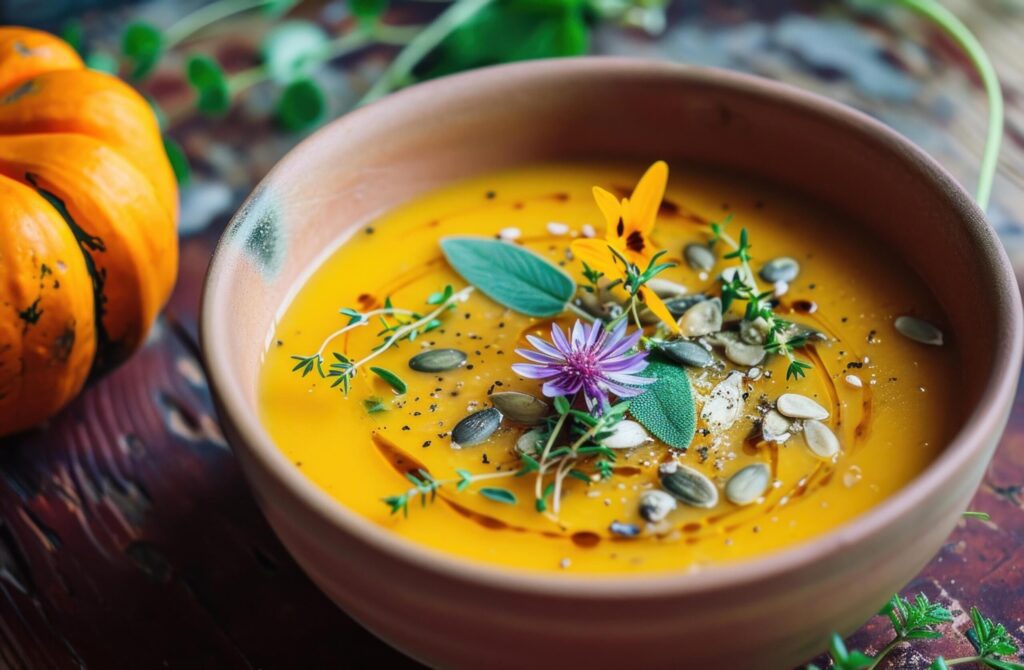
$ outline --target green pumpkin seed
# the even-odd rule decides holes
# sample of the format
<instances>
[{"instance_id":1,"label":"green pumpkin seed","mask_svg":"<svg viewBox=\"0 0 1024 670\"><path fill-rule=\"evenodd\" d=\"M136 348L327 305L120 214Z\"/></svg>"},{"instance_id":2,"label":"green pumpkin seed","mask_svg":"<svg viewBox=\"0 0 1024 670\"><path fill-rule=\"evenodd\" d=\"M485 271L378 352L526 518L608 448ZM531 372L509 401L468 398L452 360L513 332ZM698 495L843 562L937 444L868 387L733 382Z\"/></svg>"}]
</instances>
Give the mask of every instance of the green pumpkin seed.
<instances>
[{"instance_id":1,"label":"green pumpkin seed","mask_svg":"<svg viewBox=\"0 0 1024 670\"><path fill-rule=\"evenodd\" d=\"M765 463L756 463L743 468L730 477L725 486L725 496L731 502L737 505L747 505L755 502L763 496L769 485L771 476L770 468Z\"/></svg>"},{"instance_id":2,"label":"green pumpkin seed","mask_svg":"<svg viewBox=\"0 0 1024 670\"><path fill-rule=\"evenodd\" d=\"M683 340L675 340L660 344L658 348L666 357L674 362L694 367L701 368L710 366L714 360L710 352L702 346L694 342Z\"/></svg>"},{"instance_id":3,"label":"green pumpkin seed","mask_svg":"<svg viewBox=\"0 0 1024 670\"><path fill-rule=\"evenodd\" d=\"M665 306L673 316L677 318L681 316L688 310L696 304L707 300L707 295L696 293L669 299L664 301Z\"/></svg>"},{"instance_id":4,"label":"green pumpkin seed","mask_svg":"<svg viewBox=\"0 0 1024 670\"><path fill-rule=\"evenodd\" d=\"M703 474L686 466L678 465L674 470L670 468L663 468L661 475L661 486L670 494L679 501L694 507L705 508L713 508L718 502L718 491L713 482Z\"/></svg>"},{"instance_id":5,"label":"green pumpkin seed","mask_svg":"<svg viewBox=\"0 0 1024 670\"><path fill-rule=\"evenodd\" d=\"M513 391L508 391L491 394L491 400L494 406L510 421L526 425L535 425L544 419L550 412L549 404L531 394Z\"/></svg>"},{"instance_id":6,"label":"green pumpkin seed","mask_svg":"<svg viewBox=\"0 0 1024 670\"><path fill-rule=\"evenodd\" d=\"M780 257L768 261L761 269L759 273L763 280L770 283L781 282L792 282L799 275L800 267L798 262L794 259L787 257Z\"/></svg>"},{"instance_id":7,"label":"green pumpkin seed","mask_svg":"<svg viewBox=\"0 0 1024 670\"><path fill-rule=\"evenodd\" d=\"M684 257L688 265L693 269L699 271L710 271L713 267L716 261L714 253L705 245L697 243L690 243L685 246L683 251Z\"/></svg>"},{"instance_id":8,"label":"green pumpkin seed","mask_svg":"<svg viewBox=\"0 0 1024 670\"><path fill-rule=\"evenodd\" d=\"M919 343L937 346L943 345L944 340L942 331L930 323L921 319L909 316L899 316L894 320L894 325L898 332L904 336Z\"/></svg>"},{"instance_id":9,"label":"green pumpkin seed","mask_svg":"<svg viewBox=\"0 0 1024 670\"><path fill-rule=\"evenodd\" d=\"M411 369L421 372L442 372L455 369L465 364L468 355L458 349L435 349L422 352L414 356L409 360L408 364Z\"/></svg>"},{"instance_id":10,"label":"green pumpkin seed","mask_svg":"<svg viewBox=\"0 0 1024 670\"><path fill-rule=\"evenodd\" d=\"M451 432L452 446L456 448L473 446L486 440L498 429L503 417L500 411L494 408L489 408L477 412L466 417L457 423Z\"/></svg>"},{"instance_id":11,"label":"green pumpkin seed","mask_svg":"<svg viewBox=\"0 0 1024 670\"><path fill-rule=\"evenodd\" d=\"M646 286L656 293L655 294L662 298L680 297L688 294L688 289L683 285L676 282L658 277L654 277L646 282Z\"/></svg>"}]
</instances>

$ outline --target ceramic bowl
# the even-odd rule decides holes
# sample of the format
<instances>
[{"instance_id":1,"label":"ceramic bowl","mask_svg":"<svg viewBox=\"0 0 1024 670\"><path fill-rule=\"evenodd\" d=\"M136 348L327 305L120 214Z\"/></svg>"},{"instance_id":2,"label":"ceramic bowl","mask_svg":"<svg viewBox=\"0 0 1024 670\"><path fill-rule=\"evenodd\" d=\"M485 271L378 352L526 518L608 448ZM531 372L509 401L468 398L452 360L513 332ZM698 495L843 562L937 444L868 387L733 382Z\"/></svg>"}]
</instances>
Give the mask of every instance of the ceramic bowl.
<instances>
[{"instance_id":1,"label":"ceramic bowl","mask_svg":"<svg viewBox=\"0 0 1024 670\"><path fill-rule=\"evenodd\" d=\"M205 361L224 428L264 513L286 547L320 588L366 628L412 657L433 666L507 668L578 667L785 668L821 651L830 631L851 632L930 560L953 528L980 482L1008 416L1021 362L1022 320L1018 288L1000 242L971 198L941 167L904 138L856 111L786 85L721 71L634 60L588 58L502 66L414 86L332 122L296 148L268 175L233 219L218 247L205 285L201 329ZM379 213L452 181L522 164L569 159L630 159L645 163L657 158L676 164L708 164L757 175L833 207L882 244L890 246L924 279L946 311L963 363L958 383L967 419L938 459L909 485L862 516L810 541L754 560L676 574L604 578L532 573L477 564L412 544L352 513L315 486L279 452L259 421L256 375L274 323L296 290L328 250Z\"/></svg>"}]
</instances>

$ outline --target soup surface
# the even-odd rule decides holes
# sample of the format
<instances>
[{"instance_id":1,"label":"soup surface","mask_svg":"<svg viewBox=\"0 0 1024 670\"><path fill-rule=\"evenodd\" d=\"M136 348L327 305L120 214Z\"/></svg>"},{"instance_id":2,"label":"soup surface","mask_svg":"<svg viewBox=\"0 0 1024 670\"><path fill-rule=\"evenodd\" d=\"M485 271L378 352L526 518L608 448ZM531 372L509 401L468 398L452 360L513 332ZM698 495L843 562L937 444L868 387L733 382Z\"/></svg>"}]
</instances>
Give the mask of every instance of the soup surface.
<instances>
[{"instance_id":1,"label":"soup surface","mask_svg":"<svg viewBox=\"0 0 1024 670\"><path fill-rule=\"evenodd\" d=\"M527 569L584 573L626 573L683 570L760 555L806 540L855 517L905 485L933 460L958 423L956 349L941 338L943 315L921 281L883 248L844 226L841 216L761 183L732 175L675 166L653 230L629 231L651 193L637 192L623 211L623 269L636 252L667 251L655 261L674 263L646 284L679 318L680 327L657 319L641 290L630 310L630 294L610 271L591 283L571 245L581 239L605 242L607 224L591 190L597 184L615 195L605 208L630 195L644 167L631 165L567 164L538 166L469 180L414 200L354 233L315 271L283 312L261 370L260 403L265 428L290 460L338 503L413 542L473 560ZM580 391L557 401L541 388L545 381L515 372L511 366L530 362L516 350L543 351L527 334L551 342L553 323L565 332L589 313L645 336L627 356L647 355L643 373L629 414L607 386L608 406ZM494 271L490 280L445 259L440 241L457 235L531 249L577 282L572 304L556 316L529 316L489 297L516 283L485 254L475 258ZM513 391L536 397L503 396L502 413L486 412L494 395ZM723 274L733 287L722 318ZM457 349L432 355L409 367L414 355L442 349ZM396 334L398 345L374 349Z\"/></svg>"}]
</instances>

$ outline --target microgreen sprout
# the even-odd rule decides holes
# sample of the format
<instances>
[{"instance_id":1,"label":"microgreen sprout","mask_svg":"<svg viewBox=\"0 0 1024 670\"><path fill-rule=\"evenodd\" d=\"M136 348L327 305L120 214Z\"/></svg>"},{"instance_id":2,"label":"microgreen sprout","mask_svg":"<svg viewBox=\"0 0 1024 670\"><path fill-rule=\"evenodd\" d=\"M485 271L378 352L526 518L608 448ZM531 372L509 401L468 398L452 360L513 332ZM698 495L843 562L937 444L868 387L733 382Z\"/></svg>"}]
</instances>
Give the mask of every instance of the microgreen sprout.
<instances>
[{"instance_id":1,"label":"microgreen sprout","mask_svg":"<svg viewBox=\"0 0 1024 670\"><path fill-rule=\"evenodd\" d=\"M730 280L723 277L721 298L723 311L728 310L733 303L739 300L746 302L744 317L749 322L763 320L765 329L765 350L771 353L784 356L789 360L786 376L787 380L803 378L812 365L796 358L792 351L806 345L807 335L793 334L795 324L775 314L772 291L761 291L750 266L752 245L746 228L741 229L738 243L726 231L726 227L733 220L730 214L721 223L711 222L712 237L709 244L713 247L720 242L729 246L733 250L723 255L724 258L739 261Z\"/></svg>"},{"instance_id":2,"label":"microgreen sprout","mask_svg":"<svg viewBox=\"0 0 1024 670\"><path fill-rule=\"evenodd\" d=\"M331 389L339 387L347 395L350 390L350 384L360 368L403 340L414 341L418 336L435 329L441 325L440 317L447 311L454 309L457 303L465 300L474 289L470 286L457 291L447 285L444 290L428 297L427 304L436 307L426 314L394 307L389 296L381 308L362 312L349 308L340 309L340 314L348 318L347 324L326 337L317 352L311 355L292 355L292 359L297 361L291 370L305 376L314 371L321 377L332 379ZM376 333L382 339L364 358L353 360L339 352L331 352L334 359L325 373L324 366L325 351L333 340L357 328L367 326L373 319L379 319L383 328ZM406 385L396 374L376 366L372 371L386 381L398 393L404 393Z\"/></svg>"}]
</instances>

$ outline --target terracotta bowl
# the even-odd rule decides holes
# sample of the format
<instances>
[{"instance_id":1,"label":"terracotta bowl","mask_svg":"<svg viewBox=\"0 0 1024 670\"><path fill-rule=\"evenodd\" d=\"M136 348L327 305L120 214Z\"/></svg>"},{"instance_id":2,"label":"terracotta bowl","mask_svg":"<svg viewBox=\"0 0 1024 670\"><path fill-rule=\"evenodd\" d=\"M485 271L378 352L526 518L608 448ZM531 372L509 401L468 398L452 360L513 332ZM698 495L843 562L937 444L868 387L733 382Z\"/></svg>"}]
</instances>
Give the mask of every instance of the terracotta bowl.
<instances>
[{"instance_id":1,"label":"terracotta bowl","mask_svg":"<svg viewBox=\"0 0 1024 670\"><path fill-rule=\"evenodd\" d=\"M266 178L232 221L217 249L205 286L201 330L205 360L223 425L263 511L284 544L321 589L366 628L409 655L432 666L508 668L565 667L785 668L803 661L823 649L830 631L851 632L931 559L957 522L978 485L1007 419L1021 364L1022 316L1017 286L1000 242L971 198L941 167L904 138L856 111L786 85L721 71L634 60L587 58L496 67L413 87L335 121L293 150ZM718 165L766 178L838 209L880 243L892 247L930 286L948 315L963 362L958 384L969 417L938 459L913 482L869 512L811 541L761 558L688 573L616 578L539 574L487 566L432 551L392 535L336 503L281 455L261 424L257 407L257 373L275 321L301 283L337 243L373 217L422 193L463 178L526 163L589 158Z\"/></svg>"}]
</instances>

